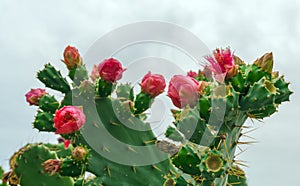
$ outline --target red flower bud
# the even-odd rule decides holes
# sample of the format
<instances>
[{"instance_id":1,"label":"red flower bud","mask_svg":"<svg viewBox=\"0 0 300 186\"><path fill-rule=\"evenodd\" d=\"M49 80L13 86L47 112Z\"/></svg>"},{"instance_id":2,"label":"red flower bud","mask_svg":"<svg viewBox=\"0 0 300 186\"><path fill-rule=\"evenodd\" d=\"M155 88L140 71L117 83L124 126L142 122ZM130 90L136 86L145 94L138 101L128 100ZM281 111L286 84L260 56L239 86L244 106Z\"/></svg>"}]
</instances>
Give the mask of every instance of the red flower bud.
<instances>
[{"instance_id":1,"label":"red flower bud","mask_svg":"<svg viewBox=\"0 0 300 186\"><path fill-rule=\"evenodd\" d=\"M149 72L143 77L141 85L142 92L143 92L152 96L152 97L156 97L157 96L163 92L166 86L165 80L163 76L159 74L151 74L151 72Z\"/></svg>"},{"instance_id":2,"label":"red flower bud","mask_svg":"<svg viewBox=\"0 0 300 186\"><path fill-rule=\"evenodd\" d=\"M167 94L171 99L174 105L179 108L182 108L188 105L192 106L191 107L195 106L197 101L199 97L198 93L198 89L199 83L194 79L188 76L178 75L174 75L176 76L173 76L169 84L168 90L168 94Z\"/></svg>"},{"instance_id":3,"label":"red flower bud","mask_svg":"<svg viewBox=\"0 0 300 186\"><path fill-rule=\"evenodd\" d=\"M194 78L196 78L198 75L198 73L191 70L187 73L187 76Z\"/></svg>"},{"instance_id":4,"label":"red flower bud","mask_svg":"<svg viewBox=\"0 0 300 186\"><path fill-rule=\"evenodd\" d=\"M71 142L71 140L64 140L64 148L67 149L68 149L69 146Z\"/></svg>"},{"instance_id":5,"label":"red flower bud","mask_svg":"<svg viewBox=\"0 0 300 186\"><path fill-rule=\"evenodd\" d=\"M76 68L77 66L82 65L82 60L78 51L77 48L71 46L67 46L65 49L63 54L64 58L63 62L64 62L69 70L72 69Z\"/></svg>"},{"instance_id":6,"label":"red flower bud","mask_svg":"<svg viewBox=\"0 0 300 186\"><path fill-rule=\"evenodd\" d=\"M117 60L113 58L109 58L100 63L98 67L100 77L104 80L108 82L114 82L122 78L122 74L125 70L124 68L123 70L121 63Z\"/></svg>"},{"instance_id":7,"label":"red flower bud","mask_svg":"<svg viewBox=\"0 0 300 186\"><path fill-rule=\"evenodd\" d=\"M25 98L26 96L26 100L30 105L34 105L38 106L39 104L39 102L40 98L46 94L48 93L44 90L46 89L36 88L38 89L31 89L27 94L26 92Z\"/></svg>"},{"instance_id":8,"label":"red flower bud","mask_svg":"<svg viewBox=\"0 0 300 186\"><path fill-rule=\"evenodd\" d=\"M58 134L67 134L72 133L77 131L85 124L86 118L84 113L83 112L81 107L73 106L64 106L64 107L57 111L56 111L54 119L54 128L56 128L57 129L55 133Z\"/></svg>"}]
</instances>

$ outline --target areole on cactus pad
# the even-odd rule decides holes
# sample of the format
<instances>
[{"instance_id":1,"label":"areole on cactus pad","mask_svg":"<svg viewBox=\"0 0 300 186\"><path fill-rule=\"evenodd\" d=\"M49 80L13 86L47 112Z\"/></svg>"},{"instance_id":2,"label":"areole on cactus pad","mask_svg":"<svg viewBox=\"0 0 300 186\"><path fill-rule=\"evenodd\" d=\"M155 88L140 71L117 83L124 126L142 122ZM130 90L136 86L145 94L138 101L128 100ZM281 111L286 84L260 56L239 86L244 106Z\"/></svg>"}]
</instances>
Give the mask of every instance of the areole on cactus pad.
<instances>
[{"instance_id":1,"label":"areole on cactus pad","mask_svg":"<svg viewBox=\"0 0 300 186\"><path fill-rule=\"evenodd\" d=\"M114 185L135 186L146 185L185 186L190 185L211 186L236 185L243 186L247 185L245 173L241 168L241 164L235 160L236 149L247 142L239 141L242 135L243 125L248 118L257 119L262 119L270 116L277 111L279 104L288 101L292 93L289 89L284 77L273 71L273 58L272 53L267 53L252 64L247 64L228 49L216 49L211 56L206 56L207 63L203 70L193 69L185 74L176 74L171 79L166 90L167 83L163 75L147 72L140 83L141 91L135 95L133 86L129 83L125 84L118 83L126 69L121 64L122 59L99 59L100 64L95 65L89 76L83 60L75 47L67 46L63 54L63 61L69 71L70 83L55 67L48 63L43 69L39 71L37 77L46 87L61 92L65 97L59 101L43 89L32 89L25 95L28 104L38 106L37 113L32 126L40 131L55 133L61 135L60 144L29 144L17 151L10 159L10 171L5 174L1 173L2 185L40 186L69 185L81 186L98 185ZM147 121L145 111L149 109L158 95L163 96L164 90L177 109L172 109L170 113L174 115L174 119L165 132L165 140L158 140ZM123 146L114 147L115 142L100 138L108 134ZM143 159L151 159L152 163L142 164ZM90 177L85 177L86 172L93 173ZM123 164L113 158L122 159ZM73 102L76 97L79 101ZM85 138L89 134L89 139Z\"/></svg>"}]
</instances>

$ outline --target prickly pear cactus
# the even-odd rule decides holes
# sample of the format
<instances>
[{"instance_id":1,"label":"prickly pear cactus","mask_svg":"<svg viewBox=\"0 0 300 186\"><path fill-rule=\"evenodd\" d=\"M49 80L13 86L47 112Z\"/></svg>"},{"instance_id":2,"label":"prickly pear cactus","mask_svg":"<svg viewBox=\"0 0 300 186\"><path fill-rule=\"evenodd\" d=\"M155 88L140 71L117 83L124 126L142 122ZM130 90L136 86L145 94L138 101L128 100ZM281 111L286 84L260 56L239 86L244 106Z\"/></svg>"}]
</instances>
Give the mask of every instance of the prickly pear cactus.
<instances>
[{"instance_id":1,"label":"prickly pear cactus","mask_svg":"<svg viewBox=\"0 0 300 186\"><path fill-rule=\"evenodd\" d=\"M242 164L235 160L236 148L249 142L240 141L244 129L243 125L248 118L261 119L268 117L277 111L279 104L288 100L291 93L283 76L279 76L277 72L273 72L273 60L272 53L266 54L251 64L246 64L239 58L231 53L230 49L216 49L211 56L206 57L207 63L203 71L195 72L190 71L187 75L176 75L170 80L167 95L178 109L173 109L174 122L170 125L165 133L166 140L158 141L151 129L150 124L145 121L146 117L144 112L150 108L156 97L164 91L166 84L163 75L147 73L140 84L141 92L134 95L133 88L130 84L118 84L117 81L122 78L122 74L125 70L118 60L111 58L105 60L93 69L90 78L80 55L75 47L68 46L65 50L63 60L69 71L68 77L64 77L55 67L48 63L38 72L37 77L46 87L60 92L65 95L63 99L59 100L42 89L32 89L25 96L30 105L39 106L32 127L42 132L53 132L60 135L59 144L29 144L22 148L11 157L10 162L11 170L3 175L1 171L2 185L22 185L27 186L44 185L48 186L63 185L87 186L92 185L147 185L184 186L189 185L212 186L247 186L245 172L240 168ZM90 172L93 176L86 176L86 172Z\"/></svg>"}]
</instances>

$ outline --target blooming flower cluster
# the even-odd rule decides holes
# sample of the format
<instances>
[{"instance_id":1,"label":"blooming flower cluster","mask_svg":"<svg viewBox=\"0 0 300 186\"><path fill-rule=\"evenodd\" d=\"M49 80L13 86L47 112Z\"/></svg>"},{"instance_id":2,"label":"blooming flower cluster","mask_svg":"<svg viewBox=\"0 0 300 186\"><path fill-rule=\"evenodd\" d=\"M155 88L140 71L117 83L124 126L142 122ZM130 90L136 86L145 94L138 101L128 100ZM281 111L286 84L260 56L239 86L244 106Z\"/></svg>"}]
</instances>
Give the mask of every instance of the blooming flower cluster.
<instances>
[{"instance_id":1,"label":"blooming flower cluster","mask_svg":"<svg viewBox=\"0 0 300 186\"><path fill-rule=\"evenodd\" d=\"M259 58L252 64L247 64L238 57L228 48L214 50L211 55L205 57L206 63L200 71L189 71L185 74L175 75L167 80L163 75L152 71L146 71L140 82L140 91L136 93L136 87L128 83L118 83L126 70L118 59L112 58L105 59L94 65L90 75L76 47L67 46L63 53L63 61L68 69L68 77L61 75L63 74L48 62L37 74L37 78L47 87L63 94L61 101L41 88L32 89L25 95L28 104L38 106L37 113L32 124L35 129L45 132L52 132L60 135L59 145L45 144L31 144L27 145L14 154L10 160L11 171L5 174L2 180L2 184L19 185L117 185L121 183L132 185L177 185L217 185L221 182L225 185L247 185L245 174L235 161L236 146L239 141L244 129L243 125L248 118L255 119L262 119L268 117L277 111L278 105L289 100L292 93L288 87L289 83L277 72L273 72L273 53L268 53ZM159 123L157 119L149 119L149 110L157 97L162 95L165 91L165 97L177 109L170 109L173 116L173 124L166 122L169 126L163 132L165 139L158 138L160 134L155 134L149 120ZM158 159L166 157L165 161L157 162L135 168L130 162L122 164L96 151L99 149L112 157L122 158L122 156L134 157L139 154L148 159ZM121 148L115 145L110 138L96 138L105 136L107 132L127 146ZM94 173L97 177L90 179L85 179L85 172ZM137 145L147 150L142 153L133 145ZM161 157L161 151L170 155ZM38 154L39 158L31 158ZM140 179L137 179L136 169ZM157 151L151 147L157 147ZM170 140L176 142L174 145Z\"/></svg>"},{"instance_id":2,"label":"blooming flower cluster","mask_svg":"<svg viewBox=\"0 0 300 186\"><path fill-rule=\"evenodd\" d=\"M170 80L168 88L167 95L175 106L179 108L183 108L187 106L194 107L199 99L204 90L208 86L208 82L202 81L197 81L198 73L190 71L185 75L174 75ZM75 106L65 106L55 112L54 123L53 127L56 129L56 134L68 134L76 132L82 128L86 121L86 117L81 107ZM217 80L220 74L223 77L232 77L237 69L235 64L233 55L229 48L225 49L216 49L211 56L206 57L210 65L205 67L204 71L211 71L202 74L214 74ZM113 83L122 78L123 73L126 69L122 67L121 63L116 59L110 58L104 60L98 65L94 65L92 72L90 76L91 80L95 81L100 78L101 79L108 83ZM149 71L143 78L140 85L141 87L141 92L149 96L149 99L154 98L164 92L166 86L166 82L163 76L159 74L153 74ZM63 61L69 69L75 68L79 65L82 65L82 60L78 51L75 47L67 46L63 54L64 57ZM31 105L38 105L41 98L48 93L43 89L38 88L36 89L31 89L26 95L27 102ZM71 141L66 140L66 148Z\"/></svg>"}]
</instances>

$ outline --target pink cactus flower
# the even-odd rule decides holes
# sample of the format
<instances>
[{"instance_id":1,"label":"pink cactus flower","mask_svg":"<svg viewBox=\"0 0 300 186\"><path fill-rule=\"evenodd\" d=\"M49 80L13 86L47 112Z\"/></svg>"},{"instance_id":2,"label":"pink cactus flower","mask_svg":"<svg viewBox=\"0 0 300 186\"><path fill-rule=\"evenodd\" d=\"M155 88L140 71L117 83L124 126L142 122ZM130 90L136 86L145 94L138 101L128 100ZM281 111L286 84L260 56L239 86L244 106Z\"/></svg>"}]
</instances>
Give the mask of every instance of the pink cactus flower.
<instances>
[{"instance_id":1,"label":"pink cactus flower","mask_svg":"<svg viewBox=\"0 0 300 186\"><path fill-rule=\"evenodd\" d=\"M73 106L65 106L59 110L56 111L54 119L54 128L56 128L57 129L55 133L58 134L67 134L72 133L77 131L85 124L86 118L86 117L81 107Z\"/></svg>"},{"instance_id":2,"label":"pink cactus flower","mask_svg":"<svg viewBox=\"0 0 300 186\"><path fill-rule=\"evenodd\" d=\"M34 105L38 106L39 105L39 101L41 97L42 97L46 94L48 93L44 90L46 89L37 88L36 89L32 89L27 93L25 94L26 100L30 105Z\"/></svg>"},{"instance_id":3,"label":"pink cactus flower","mask_svg":"<svg viewBox=\"0 0 300 186\"><path fill-rule=\"evenodd\" d=\"M65 49L63 54L64 58L63 62L64 62L69 70L73 69L80 65L82 65L82 59L77 49L77 48L71 46L67 46Z\"/></svg>"},{"instance_id":4,"label":"pink cactus flower","mask_svg":"<svg viewBox=\"0 0 300 186\"><path fill-rule=\"evenodd\" d=\"M166 86L165 80L163 76L159 74L151 74L151 72L148 72L143 78L141 84L141 88L143 92L152 96L152 97L156 97L157 96L163 92Z\"/></svg>"},{"instance_id":5,"label":"pink cactus flower","mask_svg":"<svg viewBox=\"0 0 300 186\"><path fill-rule=\"evenodd\" d=\"M215 74L215 78L220 81L224 80L224 79L228 73L235 65L233 55L230 49L229 48L225 49L221 49L217 48L213 53L213 56L207 56L206 59L210 64L210 70Z\"/></svg>"},{"instance_id":6,"label":"pink cactus flower","mask_svg":"<svg viewBox=\"0 0 300 186\"><path fill-rule=\"evenodd\" d=\"M168 90L168 94L167 94L171 99L174 105L179 108L182 108L188 105L192 107L195 106L197 101L199 97L198 89L199 87L199 83L194 79L188 76L178 75L174 75L176 76L173 76L169 84Z\"/></svg>"},{"instance_id":7,"label":"pink cactus flower","mask_svg":"<svg viewBox=\"0 0 300 186\"><path fill-rule=\"evenodd\" d=\"M120 62L117 60L113 58L109 58L100 63L98 67L100 77L104 80L108 82L115 82L123 77L122 76L122 75L125 70L122 66Z\"/></svg>"}]
</instances>

